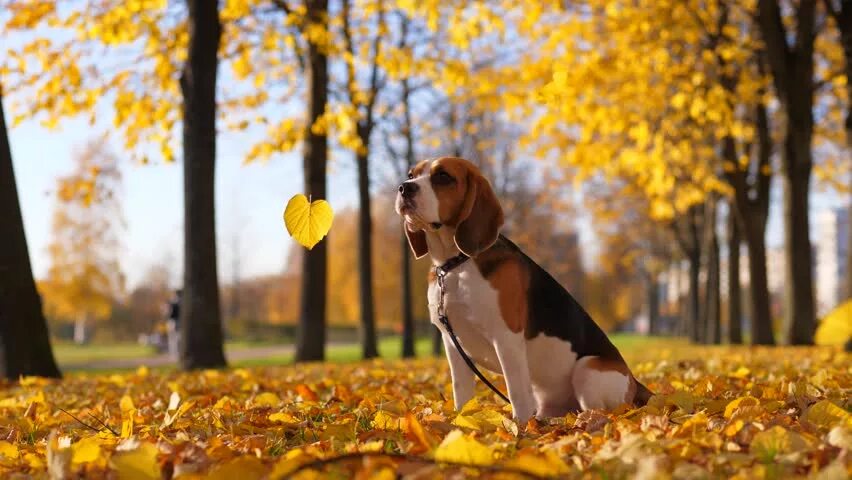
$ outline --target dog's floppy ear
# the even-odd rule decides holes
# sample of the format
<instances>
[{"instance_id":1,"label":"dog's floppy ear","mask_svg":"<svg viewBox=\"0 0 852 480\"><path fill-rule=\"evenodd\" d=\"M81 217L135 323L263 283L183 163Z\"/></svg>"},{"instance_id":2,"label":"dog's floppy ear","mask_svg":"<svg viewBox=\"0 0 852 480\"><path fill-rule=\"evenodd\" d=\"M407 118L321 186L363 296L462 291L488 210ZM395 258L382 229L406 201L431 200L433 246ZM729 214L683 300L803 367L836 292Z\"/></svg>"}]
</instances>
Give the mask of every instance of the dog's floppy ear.
<instances>
[{"instance_id":1,"label":"dog's floppy ear","mask_svg":"<svg viewBox=\"0 0 852 480\"><path fill-rule=\"evenodd\" d=\"M473 257L492 246L496 241L504 221L503 211L496 196L489 182L480 174L471 171L468 182L468 187L454 238L457 248L466 255Z\"/></svg>"},{"instance_id":2,"label":"dog's floppy ear","mask_svg":"<svg viewBox=\"0 0 852 480\"><path fill-rule=\"evenodd\" d=\"M420 259L428 253L428 246L426 240L425 232L423 230L411 231L405 221L403 226L411 249L414 254L416 259Z\"/></svg>"}]
</instances>

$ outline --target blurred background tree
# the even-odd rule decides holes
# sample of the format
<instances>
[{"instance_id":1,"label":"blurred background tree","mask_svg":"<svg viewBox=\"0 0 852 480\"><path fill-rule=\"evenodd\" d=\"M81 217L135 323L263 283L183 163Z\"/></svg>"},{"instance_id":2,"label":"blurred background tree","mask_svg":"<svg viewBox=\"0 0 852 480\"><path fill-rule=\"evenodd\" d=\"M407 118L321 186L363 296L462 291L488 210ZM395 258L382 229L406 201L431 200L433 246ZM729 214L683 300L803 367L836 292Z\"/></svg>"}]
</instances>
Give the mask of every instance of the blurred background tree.
<instances>
[{"instance_id":1,"label":"blurred background tree","mask_svg":"<svg viewBox=\"0 0 852 480\"><path fill-rule=\"evenodd\" d=\"M58 333L63 330L57 326L64 324L74 325L72 337L75 343L84 344L90 340L92 327L111 318L114 301L123 301L125 284L120 262L122 254L121 236L124 226L121 202L122 194L122 178L117 158L101 138L91 140L74 155L75 162L74 171L56 180L56 204L52 226L52 240L48 247L50 266L46 277L39 285L46 314L54 323L54 331Z\"/></svg>"}]
</instances>

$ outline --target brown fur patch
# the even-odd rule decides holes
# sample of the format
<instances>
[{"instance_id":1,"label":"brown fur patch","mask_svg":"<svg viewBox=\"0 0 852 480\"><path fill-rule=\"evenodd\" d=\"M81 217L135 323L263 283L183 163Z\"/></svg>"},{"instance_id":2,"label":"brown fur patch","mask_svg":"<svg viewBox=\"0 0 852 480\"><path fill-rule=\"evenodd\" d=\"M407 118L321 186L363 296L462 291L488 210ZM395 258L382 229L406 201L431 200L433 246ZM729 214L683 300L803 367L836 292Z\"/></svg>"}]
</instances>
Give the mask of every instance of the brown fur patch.
<instances>
[{"instance_id":1,"label":"brown fur patch","mask_svg":"<svg viewBox=\"0 0 852 480\"><path fill-rule=\"evenodd\" d=\"M467 217L473 199L468 197L471 189L471 183L481 175L476 167L468 161L453 157L442 157L432 163L430 174L433 176L443 171L452 177L454 181L447 184L431 183L438 201L438 211L441 222L451 226L455 226ZM468 211L465 213L466 206Z\"/></svg>"},{"instance_id":2,"label":"brown fur patch","mask_svg":"<svg viewBox=\"0 0 852 480\"><path fill-rule=\"evenodd\" d=\"M429 164L431 160L424 160L419 162L410 170L410 174L415 177L420 176Z\"/></svg>"},{"instance_id":3,"label":"brown fur patch","mask_svg":"<svg viewBox=\"0 0 852 480\"><path fill-rule=\"evenodd\" d=\"M498 302L502 317L508 328L515 333L524 331L528 322L529 309L527 304L529 281L529 274L519 258L510 251L503 249L493 249L485 251L474 259L481 273L498 293Z\"/></svg>"}]
</instances>

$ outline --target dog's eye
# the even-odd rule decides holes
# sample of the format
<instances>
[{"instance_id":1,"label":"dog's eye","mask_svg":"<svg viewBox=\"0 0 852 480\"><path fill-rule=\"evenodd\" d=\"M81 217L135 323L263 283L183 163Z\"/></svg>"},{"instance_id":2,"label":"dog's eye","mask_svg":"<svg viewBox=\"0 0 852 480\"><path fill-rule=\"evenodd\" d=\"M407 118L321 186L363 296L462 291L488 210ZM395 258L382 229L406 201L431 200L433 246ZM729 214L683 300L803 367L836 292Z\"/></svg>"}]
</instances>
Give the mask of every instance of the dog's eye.
<instances>
[{"instance_id":1,"label":"dog's eye","mask_svg":"<svg viewBox=\"0 0 852 480\"><path fill-rule=\"evenodd\" d=\"M445 171L439 171L432 175L432 181L438 184L448 184L453 182L454 178L449 174Z\"/></svg>"},{"instance_id":2,"label":"dog's eye","mask_svg":"<svg viewBox=\"0 0 852 480\"><path fill-rule=\"evenodd\" d=\"M414 178L414 176L412 172L409 172L407 176L407 177L409 180Z\"/></svg>"}]
</instances>

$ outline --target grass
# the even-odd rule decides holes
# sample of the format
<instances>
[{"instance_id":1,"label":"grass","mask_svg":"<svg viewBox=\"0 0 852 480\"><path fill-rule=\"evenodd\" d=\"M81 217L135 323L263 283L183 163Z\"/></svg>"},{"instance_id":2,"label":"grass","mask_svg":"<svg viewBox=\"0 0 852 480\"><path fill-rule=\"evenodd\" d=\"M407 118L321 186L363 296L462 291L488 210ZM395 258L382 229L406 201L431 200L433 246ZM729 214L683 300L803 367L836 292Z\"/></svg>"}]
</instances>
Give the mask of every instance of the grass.
<instances>
[{"instance_id":1,"label":"grass","mask_svg":"<svg viewBox=\"0 0 852 480\"><path fill-rule=\"evenodd\" d=\"M120 359L143 359L157 354L152 348L130 343L124 343L108 345L102 344L78 345L66 343L54 344L54 352L60 365L66 365L74 367L90 362L101 362ZM647 350L659 350L668 351L671 358L678 358L688 355L688 343L681 339L661 337L648 337L632 334L620 333L609 336L630 364L634 364ZM333 363L347 363L361 360L361 350L358 344L338 345L328 345L326 352L327 361ZM269 366L293 363L293 354L289 352L260 358L231 361L231 366ZM268 341L255 343L242 341L230 342L226 343L226 351L230 353L262 347L291 345L291 339L282 339L278 341ZM401 355L401 339L397 337L384 337L379 340L379 353L383 359L398 359ZM415 348L418 357L431 355L431 338L418 338Z\"/></svg>"},{"instance_id":2,"label":"grass","mask_svg":"<svg viewBox=\"0 0 852 480\"><path fill-rule=\"evenodd\" d=\"M117 359L131 359L148 357L156 354L156 351L150 347L133 343L103 344L96 344L78 345L71 343L53 343L53 351L57 361L60 365L65 364L72 364L93 361L103 361Z\"/></svg>"}]
</instances>

